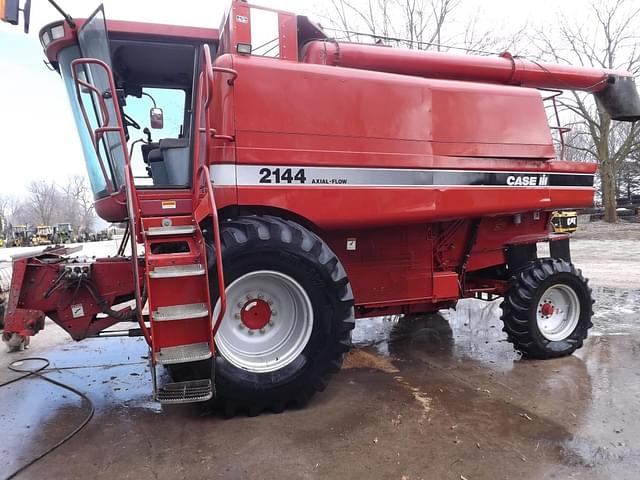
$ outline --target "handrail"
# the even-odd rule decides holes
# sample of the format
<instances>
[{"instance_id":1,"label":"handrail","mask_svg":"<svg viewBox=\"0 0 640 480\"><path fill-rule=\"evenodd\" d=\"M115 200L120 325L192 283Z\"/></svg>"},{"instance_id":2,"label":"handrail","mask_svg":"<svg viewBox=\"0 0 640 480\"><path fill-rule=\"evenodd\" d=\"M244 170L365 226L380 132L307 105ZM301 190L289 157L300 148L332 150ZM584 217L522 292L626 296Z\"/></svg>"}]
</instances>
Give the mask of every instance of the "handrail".
<instances>
[{"instance_id":1,"label":"handrail","mask_svg":"<svg viewBox=\"0 0 640 480\"><path fill-rule=\"evenodd\" d=\"M233 85L238 76L238 72L235 70L230 68L224 67L212 66L211 69L214 72L226 73L232 75L231 79L227 80L228 85Z\"/></svg>"},{"instance_id":2,"label":"handrail","mask_svg":"<svg viewBox=\"0 0 640 480\"><path fill-rule=\"evenodd\" d=\"M215 259L220 301L220 310L212 330L212 340L215 335L226 311L226 296L221 247L219 223L217 208L213 191L212 183L209 177L209 170L207 165L201 165L198 171L197 178L197 190L200 189L203 172L205 175L205 186L208 198L210 204L213 227L213 234L215 253Z\"/></svg>"},{"instance_id":3,"label":"handrail","mask_svg":"<svg viewBox=\"0 0 640 480\"><path fill-rule=\"evenodd\" d=\"M230 136L217 136L217 132L211 128L211 122L209 111L212 100L214 81L214 71L231 74L233 78L229 81L233 82L237 76L237 72L231 69L213 66L209 47L205 44L203 48L204 66L200 76L198 97L202 96L203 100L198 106L196 113L198 124L197 135L204 135L204 145L201 145L201 136L197 140L194 161L199 163L194 179L192 203L195 212L203 199L201 195L203 179L206 191L205 195L209 204L209 211L212 221L214 247L215 251L215 263L219 293L220 309L211 329L211 345L214 349L214 338L221 324L227 308L223 263L218 212L209 171L209 163L208 159L211 145L211 139L224 137L233 140ZM200 149L204 147L204 153Z\"/></svg>"},{"instance_id":4,"label":"handrail","mask_svg":"<svg viewBox=\"0 0 640 480\"><path fill-rule=\"evenodd\" d=\"M211 134L210 116L208 110L211 104L214 78L214 70L209 47L205 44L203 48L204 66L204 71L201 75L201 85L204 102L200 105L198 122L204 117L204 126L200 125L197 133L205 135L204 154L204 159L198 169L196 175L194 189L194 200L193 205L194 211L200 200L200 194L203 178L205 185L207 198L210 205L210 213L212 220L213 235L215 254L215 260L220 302L220 310L211 331L211 345L214 346L214 339L226 311L226 296L220 236L218 212L209 171L208 162ZM202 158L198 147L198 161Z\"/></svg>"},{"instance_id":5,"label":"handrail","mask_svg":"<svg viewBox=\"0 0 640 480\"><path fill-rule=\"evenodd\" d=\"M552 92L550 96L542 97L543 102L551 100L556 120L556 126L548 126L552 130L557 130L559 135L560 145L560 151L559 155L560 159L564 159L564 153L566 145L565 142L564 134L570 132L572 129L569 127L563 127L560 122L559 113L556 100L563 92L562 90L542 88L539 88L539 90Z\"/></svg>"},{"instance_id":6,"label":"handrail","mask_svg":"<svg viewBox=\"0 0 640 480\"><path fill-rule=\"evenodd\" d=\"M215 72L226 73L232 75L232 78L227 80L228 85L233 85L238 76L238 72L235 70L230 68L214 66L210 66L207 70L211 72L211 74L208 78L210 85L207 90L210 91L213 89L214 80L213 73ZM231 135L220 134L219 135L215 129L209 128L208 131L212 139L224 140L232 142L235 141L235 137Z\"/></svg>"},{"instance_id":7,"label":"handrail","mask_svg":"<svg viewBox=\"0 0 640 480\"><path fill-rule=\"evenodd\" d=\"M79 58L71 62L73 76L78 98L87 127L91 135L101 168L107 182L110 182L105 170L99 151L98 142L106 132L118 132L125 162L124 169L124 184L131 235L131 252L134 281L134 294L136 302L136 316L141 330L148 344L152 345L151 334L146 326L142 312L143 307L137 247L137 215L140 211L135 190L129 154L126 147L127 143L121 119L120 107L115 96L116 90L112 71L109 65L99 59L91 58ZM93 64L103 69L108 80L108 86L115 113L116 126L109 126L110 120L109 113L103 92L99 91L95 85L80 79L77 75L77 66ZM102 124L96 129L92 131L84 103L81 97L80 84L94 92L100 101ZM113 186L110 193L115 193Z\"/></svg>"},{"instance_id":8,"label":"handrail","mask_svg":"<svg viewBox=\"0 0 640 480\"><path fill-rule=\"evenodd\" d=\"M212 94L214 83L214 72L226 73L233 77L226 81L229 85L233 85L238 76L238 72L231 68L214 66L211 57L208 45L204 45L204 58L206 78L204 94L206 99L203 107L206 111L209 107L212 99ZM218 134L215 129L210 128L210 119L205 111L205 132L215 139L231 141L232 143L236 139L231 135Z\"/></svg>"},{"instance_id":9,"label":"handrail","mask_svg":"<svg viewBox=\"0 0 640 480\"><path fill-rule=\"evenodd\" d=\"M106 170L100 151L98 144L99 139L97 136L97 132L93 130L81 95L80 86L81 85L96 93L101 102L102 125L108 125L109 121L108 110L100 91L93 85L78 78L76 67L79 64L84 64L83 59L77 59L71 62L72 75L76 91L76 95L78 100L86 127L91 137L92 142L101 171L105 180L108 193L111 194L115 192L114 186Z\"/></svg>"}]
</instances>

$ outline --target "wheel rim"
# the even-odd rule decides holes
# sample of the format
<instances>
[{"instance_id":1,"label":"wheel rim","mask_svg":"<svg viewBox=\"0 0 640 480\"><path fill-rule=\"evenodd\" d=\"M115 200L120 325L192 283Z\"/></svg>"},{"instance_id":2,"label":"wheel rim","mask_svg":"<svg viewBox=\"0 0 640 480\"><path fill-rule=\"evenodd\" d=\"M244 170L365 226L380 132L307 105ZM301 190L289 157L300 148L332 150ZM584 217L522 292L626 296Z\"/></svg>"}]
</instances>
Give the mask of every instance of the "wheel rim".
<instances>
[{"instance_id":1,"label":"wheel rim","mask_svg":"<svg viewBox=\"0 0 640 480\"><path fill-rule=\"evenodd\" d=\"M310 299L302 286L290 276L274 271L262 270L248 273L233 281L226 289L227 309L215 338L216 346L222 356L233 365L244 370L255 372L271 372L281 369L297 358L308 343L313 327L313 310ZM218 301L214 310L213 319L217 318L220 306Z\"/></svg>"},{"instance_id":2,"label":"wheel rim","mask_svg":"<svg viewBox=\"0 0 640 480\"><path fill-rule=\"evenodd\" d=\"M574 290L568 286L563 284L558 284L547 289L540 298L536 310L536 315L537 325L540 332L545 338L551 341L559 341L564 340L572 334L578 324L580 315L580 305L578 297Z\"/></svg>"}]
</instances>

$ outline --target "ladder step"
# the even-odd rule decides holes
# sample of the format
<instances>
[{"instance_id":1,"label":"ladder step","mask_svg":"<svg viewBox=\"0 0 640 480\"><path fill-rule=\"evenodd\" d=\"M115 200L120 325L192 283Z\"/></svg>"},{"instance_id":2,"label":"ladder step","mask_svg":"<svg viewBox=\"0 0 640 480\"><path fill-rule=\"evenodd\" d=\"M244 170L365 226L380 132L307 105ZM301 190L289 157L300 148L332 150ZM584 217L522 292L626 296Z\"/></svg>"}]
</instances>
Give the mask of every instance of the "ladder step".
<instances>
[{"instance_id":1,"label":"ladder step","mask_svg":"<svg viewBox=\"0 0 640 480\"><path fill-rule=\"evenodd\" d=\"M212 379L203 379L197 380L181 382L169 383L158 389L156 393L156 400L163 404L176 404L197 402L201 402L209 400L213 397Z\"/></svg>"},{"instance_id":2,"label":"ladder step","mask_svg":"<svg viewBox=\"0 0 640 480\"><path fill-rule=\"evenodd\" d=\"M180 226L154 227L149 227L146 232L147 236L163 236L186 235L192 234L196 231L196 227L193 225L182 225Z\"/></svg>"},{"instance_id":3,"label":"ladder step","mask_svg":"<svg viewBox=\"0 0 640 480\"><path fill-rule=\"evenodd\" d=\"M152 278L173 278L205 275L205 270L202 264L190 264L188 265L164 266L155 268L148 274Z\"/></svg>"},{"instance_id":4,"label":"ladder step","mask_svg":"<svg viewBox=\"0 0 640 480\"><path fill-rule=\"evenodd\" d=\"M212 355L208 342L206 342L162 348L156 355L157 362L161 364L173 364L190 362L209 359Z\"/></svg>"},{"instance_id":5,"label":"ladder step","mask_svg":"<svg viewBox=\"0 0 640 480\"><path fill-rule=\"evenodd\" d=\"M189 304L159 307L152 314L152 320L157 322L160 321L168 321L192 319L208 316L209 312L206 303L195 303L193 304Z\"/></svg>"}]
</instances>

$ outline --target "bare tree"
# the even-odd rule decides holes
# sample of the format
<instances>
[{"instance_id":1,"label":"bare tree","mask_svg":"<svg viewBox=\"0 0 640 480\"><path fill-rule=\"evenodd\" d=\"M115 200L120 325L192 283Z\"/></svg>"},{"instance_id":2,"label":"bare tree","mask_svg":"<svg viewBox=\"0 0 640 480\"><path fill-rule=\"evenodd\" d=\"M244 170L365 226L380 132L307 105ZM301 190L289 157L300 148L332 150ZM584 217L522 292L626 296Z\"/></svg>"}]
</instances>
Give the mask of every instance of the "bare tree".
<instances>
[{"instance_id":1,"label":"bare tree","mask_svg":"<svg viewBox=\"0 0 640 480\"><path fill-rule=\"evenodd\" d=\"M579 121L569 124L563 125L572 129L564 135L564 140L565 144L564 159L575 162L593 162L597 155L593 146L591 136L589 130L583 122ZM556 134L555 142L556 140L557 151L560 147L560 141Z\"/></svg>"},{"instance_id":2,"label":"bare tree","mask_svg":"<svg viewBox=\"0 0 640 480\"><path fill-rule=\"evenodd\" d=\"M640 163L637 158L628 157L621 165L618 171L616 182L618 194L618 201L620 204L623 199L626 203L636 203L640 194Z\"/></svg>"},{"instance_id":3,"label":"bare tree","mask_svg":"<svg viewBox=\"0 0 640 480\"><path fill-rule=\"evenodd\" d=\"M385 43L412 49L445 51L453 48L469 52L482 53L500 52L520 47L524 44L524 25L514 30L511 22L508 29L500 29L493 26L493 30L482 28L480 7L471 16L465 10L463 19L454 17L462 7L468 5L467 0L329 0L318 13L339 31L335 36L351 41Z\"/></svg>"},{"instance_id":4,"label":"bare tree","mask_svg":"<svg viewBox=\"0 0 640 480\"><path fill-rule=\"evenodd\" d=\"M72 224L74 228L77 232L91 230L95 219L95 214L92 193L85 176L75 175L69 178L66 186L62 188L64 199L65 197L65 207L61 209L60 215L63 220Z\"/></svg>"},{"instance_id":5,"label":"bare tree","mask_svg":"<svg viewBox=\"0 0 640 480\"><path fill-rule=\"evenodd\" d=\"M18 202L16 198L12 196L8 195L0 195L0 234L4 233L8 227L12 217L18 206Z\"/></svg>"},{"instance_id":6,"label":"bare tree","mask_svg":"<svg viewBox=\"0 0 640 480\"><path fill-rule=\"evenodd\" d=\"M434 46L436 50L440 50L442 46L443 31L445 22L449 17L452 11L459 6L461 0L406 0L399 2L402 9L405 22L404 30L410 42L409 48L413 48L414 41L417 49L428 49L430 45Z\"/></svg>"},{"instance_id":7,"label":"bare tree","mask_svg":"<svg viewBox=\"0 0 640 480\"><path fill-rule=\"evenodd\" d=\"M383 37L388 37L392 35L391 28L390 5L393 0L330 0L327 10L323 11L323 16L332 23L335 23L337 28L343 31L347 40L353 40L353 36L357 31L362 31Z\"/></svg>"},{"instance_id":8,"label":"bare tree","mask_svg":"<svg viewBox=\"0 0 640 480\"><path fill-rule=\"evenodd\" d=\"M33 223L33 213L27 203L24 199L15 199L15 204L10 215L8 219L9 226L24 225L29 223Z\"/></svg>"},{"instance_id":9,"label":"bare tree","mask_svg":"<svg viewBox=\"0 0 640 480\"><path fill-rule=\"evenodd\" d=\"M51 225L55 219L55 216L60 206L60 195L55 183L50 183L42 180L40 181L33 181L28 185L27 189L29 193L26 203L28 210L31 214L32 220L39 224L46 225Z\"/></svg>"},{"instance_id":10,"label":"bare tree","mask_svg":"<svg viewBox=\"0 0 640 480\"><path fill-rule=\"evenodd\" d=\"M28 195L21 199L9 196L0 196L0 231L11 225L54 225L58 223L71 223L76 231L91 231L96 219L92 193L87 180L84 176L77 175L69 177L66 187L58 188L54 182L38 181L33 181L26 187Z\"/></svg>"},{"instance_id":11,"label":"bare tree","mask_svg":"<svg viewBox=\"0 0 640 480\"><path fill-rule=\"evenodd\" d=\"M577 63L587 66L606 69L622 68L637 73L640 69L640 47L637 34L640 29L640 8L635 0L593 0L589 7L593 21L593 28L589 28L582 24L577 24L565 16L559 16L557 31L538 31L537 40L541 48L541 57L546 57L562 63ZM640 124L629 125L612 121L608 114L588 95L576 91L560 99L561 104L578 119L587 135L589 142L572 145L573 149L598 162L606 222L617 222L616 204L617 190L616 180L618 171L628 157L640 151Z\"/></svg>"},{"instance_id":12,"label":"bare tree","mask_svg":"<svg viewBox=\"0 0 640 480\"><path fill-rule=\"evenodd\" d=\"M322 15L344 33L346 40L364 40L359 38L357 32L370 34L374 40L385 41L392 40L409 48L424 49L432 48L441 49L443 27L453 10L459 5L462 0L331 0Z\"/></svg>"},{"instance_id":13,"label":"bare tree","mask_svg":"<svg viewBox=\"0 0 640 480\"><path fill-rule=\"evenodd\" d=\"M526 20L520 24L510 22L507 28L499 25L494 25L490 28L484 28L482 25L483 21L481 8L478 8L473 15L468 15L465 19L465 23L464 30L456 35L449 38L449 42L454 46L461 47L469 53L482 53L486 54L495 53L500 53L508 51L521 56L528 55L528 40L526 34L529 26Z\"/></svg>"}]
</instances>

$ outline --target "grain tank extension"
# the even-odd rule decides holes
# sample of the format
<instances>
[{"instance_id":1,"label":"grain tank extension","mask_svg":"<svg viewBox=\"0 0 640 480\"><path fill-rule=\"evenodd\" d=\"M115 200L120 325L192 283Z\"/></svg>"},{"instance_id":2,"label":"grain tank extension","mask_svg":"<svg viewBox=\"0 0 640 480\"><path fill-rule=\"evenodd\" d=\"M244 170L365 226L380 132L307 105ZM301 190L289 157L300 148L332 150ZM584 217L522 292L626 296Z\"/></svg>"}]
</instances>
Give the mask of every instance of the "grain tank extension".
<instances>
[{"instance_id":1,"label":"grain tank extension","mask_svg":"<svg viewBox=\"0 0 640 480\"><path fill-rule=\"evenodd\" d=\"M40 34L46 57L64 81L81 139L98 214L107 221L128 223L127 233L117 256L94 259L71 256L71 249L60 247L14 259L12 284L5 319L5 338L36 335L48 316L77 340L94 336L140 335L148 342L155 399L166 404L214 400L226 413L282 410L291 404L305 404L340 367L357 317L428 312L454 306L460 298L502 299L503 321L508 340L527 358L567 356L581 346L591 325L592 297L586 281L571 261L569 235L550 231L551 212L592 206L596 164L564 161L561 141L556 144L548 120L545 105L561 90L590 91L615 120L634 121L640 118L640 101L630 72L537 63L506 54L494 57L465 56L338 42L305 17L233 1L220 30L105 20L101 7L89 19L51 23ZM154 373L159 364L168 367L173 382L158 386ZM536 244L550 242L550 258L538 258Z\"/></svg>"},{"instance_id":2,"label":"grain tank extension","mask_svg":"<svg viewBox=\"0 0 640 480\"><path fill-rule=\"evenodd\" d=\"M593 93L607 112L614 120L633 121L640 119L640 102L633 77L629 72L604 69L547 64L513 56L506 52L497 57L443 54L432 52L406 50L400 52L396 49L382 48L378 46L316 40L304 45L303 61L311 63L329 64L338 66L424 77L512 85L543 89L577 90Z\"/></svg>"}]
</instances>

